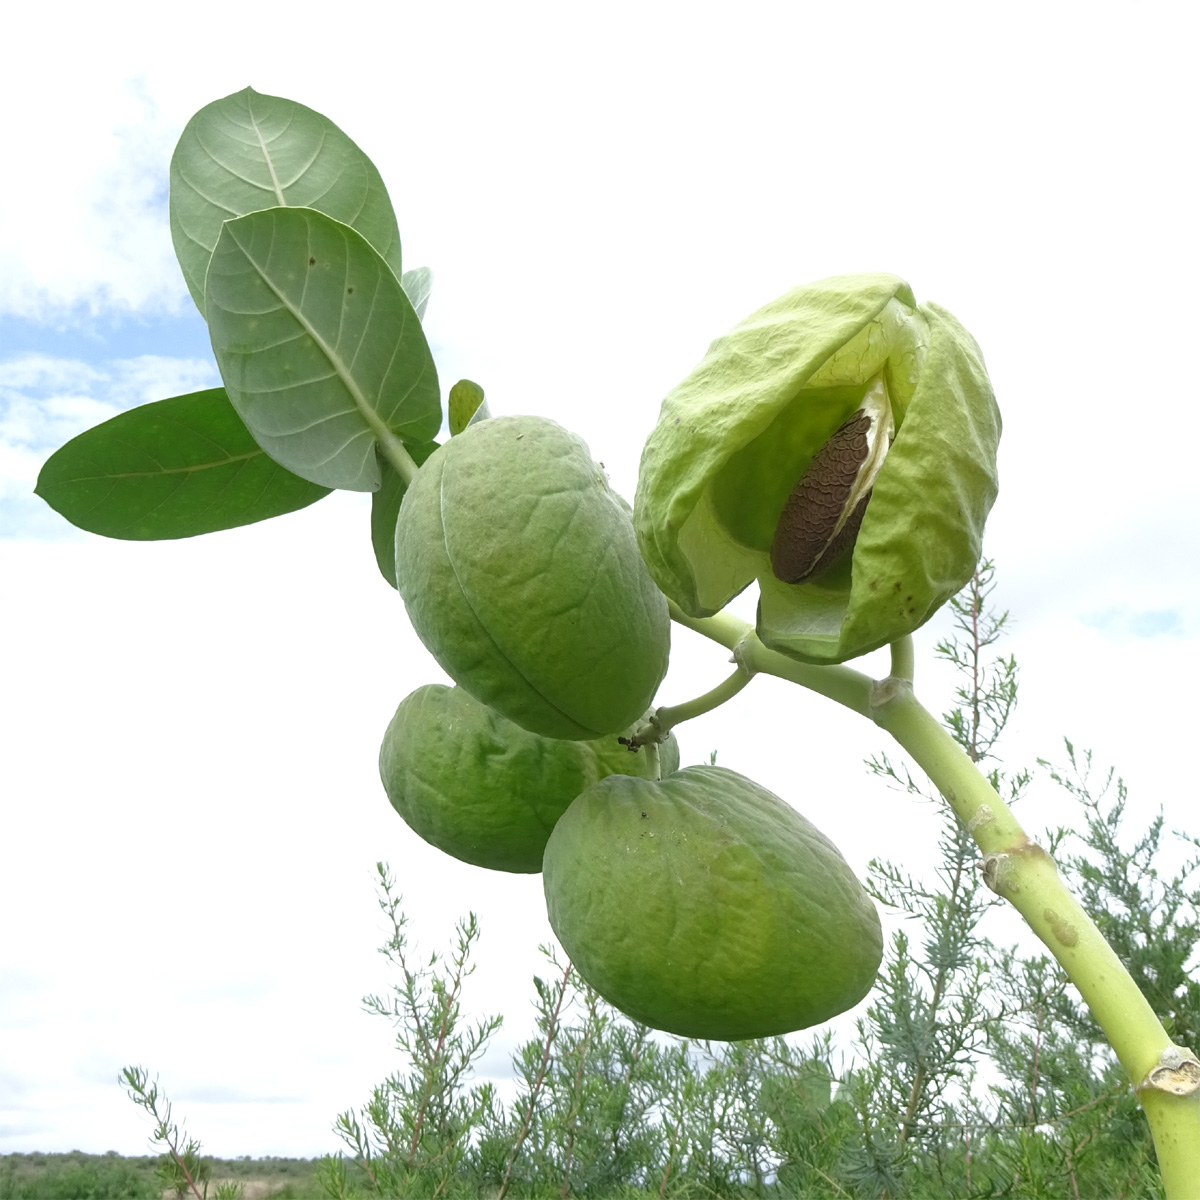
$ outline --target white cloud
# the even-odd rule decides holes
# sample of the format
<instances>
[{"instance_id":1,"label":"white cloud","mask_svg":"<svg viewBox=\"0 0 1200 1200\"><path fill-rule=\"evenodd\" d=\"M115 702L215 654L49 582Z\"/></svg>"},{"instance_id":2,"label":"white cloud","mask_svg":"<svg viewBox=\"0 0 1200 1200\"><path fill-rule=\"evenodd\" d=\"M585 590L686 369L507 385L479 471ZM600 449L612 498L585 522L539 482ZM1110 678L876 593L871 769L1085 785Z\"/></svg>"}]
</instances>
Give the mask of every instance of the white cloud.
<instances>
[{"instance_id":1,"label":"white cloud","mask_svg":"<svg viewBox=\"0 0 1200 1200\"><path fill-rule=\"evenodd\" d=\"M27 353L0 363L0 533L4 536L61 536L70 529L32 493L39 472L48 455L71 438L123 410L145 403L219 384L215 365L204 360L146 355L97 363Z\"/></svg>"},{"instance_id":2,"label":"white cloud","mask_svg":"<svg viewBox=\"0 0 1200 1200\"><path fill-rule=\"evenodd\" d=\"M4 188L0 197L0 313L44 321L60 321L78 313L173 312L189 301L174 257L166 224L166 168L178 130L136 79L110 77L92 90L85 103L70 89L55 89L57 102L41 108L48 89L38 88L40 120L13 120L6 152L21 184Z\"/></svg>"},{"instance_id":3,"label":"white cloud","mask_svg":"<svg viewBox=\"0 0 1200 1200\"><path fill-rule=\"evenodd\" d=\"M1086 614L1082 618L1083 624L1092 629L1118 637L1149 638L1169 637L1178 638L1185 636L1185 623L1182 615L1178 610L1169 609L1134 611L1127 608L1112 608L1104 611Z\"/></svg>"}]
</instances>

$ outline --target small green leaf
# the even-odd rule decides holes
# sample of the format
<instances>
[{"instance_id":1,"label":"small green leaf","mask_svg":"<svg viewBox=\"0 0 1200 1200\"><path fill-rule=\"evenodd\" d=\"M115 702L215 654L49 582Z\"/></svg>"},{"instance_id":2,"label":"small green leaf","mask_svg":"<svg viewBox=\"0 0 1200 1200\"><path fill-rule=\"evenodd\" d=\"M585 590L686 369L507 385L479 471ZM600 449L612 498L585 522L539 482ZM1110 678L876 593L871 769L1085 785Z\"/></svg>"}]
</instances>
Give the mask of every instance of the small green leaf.
<instances>
[{"instance_id":1,"label":"small green leaf","mask_svg":"<svg viewBox=\"0 0 1200 1200\"><path fill-rule=\"evenodd\" d=\"M206 278L206 306L213 347L230 399L259 444L292 472L323 486L362 491L376 491L381 481L375 451L376 443L396 438L413 445L431 442L441 425L440 393L434 363L419 320L397 277L366 239L350 227L310 208L274 208L225 222Z\"/></svg>"},{"instance_id":2,"label":"small green leaf","mask_svg":"<svg viewBox=\"0 0 1200 1200\"><path fill-rule=\"evenodd\" d=\"M412 305L419 319L423 322L433 282L433 271L427 267L420 267L406 272L400 277L402 286Z\"/></svg>"},{"instance_id":3,"label":"small green leaf","mask_svg":"<svg viewBox=\"0 0 1200 1200\"><path fill-rule=\"evenodd\" d=\"M224 389L215 388L150 403L122 413L78 435L54 453L41 469L35 492L76 527L113 538L147 540L183 538L249 524L303 508L326 496L329 490L294 475L268 457L251 436L233 408Z\"/></svg>"},{"instance_id":4,"label":"small green leaf","mask_svg":"<svg viewBox=\"0 0 1200 1200\"><path fill-rule=\"evenodd\" d=\"M169 213L173 244L190 293L203 315L205 274L225 220L276 206L312 207L355 228L373 245L399 279L402 270L400 238L394 211L379 172L360 148L326 117L296 102L246 89L206 105L191 118L182 134L171 161Z\"/></svg>"},{"instance_id":5,"label":"small green leaf","mask_svg":"<svg viewBox=\"0 0 1200 1200\"><path fill-rule=\"evenodd\" d=\"M395 533L399 510L406 488L403 478L379 455L378 460L381 476L381 487L372 494L371 525L371 538L377 564L382 575L391 587L396 588L395 547ZM408 446L409 452L419 467L439 447L437 442L431 441L427 443Z\"/></svg>"},{"instance_id":6,"label":"small green leaf","mask_svg":"<svg viewBox=\"0 0 1200 1200\"><path fill-rule=\"evenodd\" d=\"M469 425L490 417L483 389L471 380L461 379L451 388L448 399L449 419L449 429L452 436L460 433Z\"/></svg>"}]
</instances>

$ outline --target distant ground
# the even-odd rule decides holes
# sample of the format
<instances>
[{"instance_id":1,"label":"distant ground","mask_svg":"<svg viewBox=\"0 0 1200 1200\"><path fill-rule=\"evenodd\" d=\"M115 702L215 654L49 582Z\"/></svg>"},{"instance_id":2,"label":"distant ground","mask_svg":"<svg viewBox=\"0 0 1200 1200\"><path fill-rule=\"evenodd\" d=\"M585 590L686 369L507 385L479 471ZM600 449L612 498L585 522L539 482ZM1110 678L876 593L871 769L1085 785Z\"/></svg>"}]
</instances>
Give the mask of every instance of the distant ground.
<instances>
[{"instance_id":1,"label":"distant ground","mask_svg":"<svg viewBox=\"0 0 1200 1200\"><path fill-rule=\"evenodd\" d=\"M160 1200L170 1200L176 1193L162 1192L155 1177L155 1168L161 1159L153 1156L125 1157L112 1152L97 1156L74 1151L67 1153L33 1153L0 1155L0 1200ZM233 1180L244 1184L244 1200L325 1200L315 1175L319 1160L276 1158L205 1159L212 1165L208 1193L212 1198L220 1181Z\"/></svg>"}]
</instances>

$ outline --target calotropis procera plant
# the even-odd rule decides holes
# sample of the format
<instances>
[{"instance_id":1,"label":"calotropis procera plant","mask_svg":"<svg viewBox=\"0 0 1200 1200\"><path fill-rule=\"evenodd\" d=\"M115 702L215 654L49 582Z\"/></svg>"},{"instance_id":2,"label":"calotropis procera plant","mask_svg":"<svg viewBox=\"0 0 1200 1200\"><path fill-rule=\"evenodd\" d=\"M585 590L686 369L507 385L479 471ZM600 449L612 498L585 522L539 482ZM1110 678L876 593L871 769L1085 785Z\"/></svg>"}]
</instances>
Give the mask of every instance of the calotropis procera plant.
<instances>
[{"instance_id":1,"label":"calotropis procera plant","mask_svg":"<svg viewBox=\"0 0 1200 1200\"><path fill-rule=\"evenodd\" d=\"M420 637L457 686L427 685L401 701L379 752L384 792L420 837L476 866L542 873L550 922L585 979L634 1018L686 1036L732 1039L788 1032L842 1013L870 991L883 946L875 907L836 848L790 804L725 768L679 765L672 727L731 699L759 673L769 673L831 698L888 730L928 774L980 848L985 881L1019 910L1079 989L1138 1091L1155 1136L1166 1197L1200 1196L1200 1060L1172 1041L1112 951L986 779L914 696L912 634L972 576L995 489L999 417L979 348L953 317L889 274L834 278L788 291L724 336L667 399L647 441L632 513L576 436L542 417L491 417L479 386L463 379L449 389L446 409L422 321L432 282L428 269L403 270L397 222L380 175L353 140L304 105L247 90L207 105L185 127L171 165L170 229L189 290L207 323L224 386L136 407L74 438L44 464L36 492L72 523L98 534L129 539L183 538L270 518L314 503L336 488L372 492L370 537L381 576L399 592ZM727 646L737 669L705 695L671 706L653 706L668 663L670 619ZM892 674L878 681L844 664L878 647L891 646ZM756 629L721 610L755 580L760 602Z\"/></svg>"}]
</instances>

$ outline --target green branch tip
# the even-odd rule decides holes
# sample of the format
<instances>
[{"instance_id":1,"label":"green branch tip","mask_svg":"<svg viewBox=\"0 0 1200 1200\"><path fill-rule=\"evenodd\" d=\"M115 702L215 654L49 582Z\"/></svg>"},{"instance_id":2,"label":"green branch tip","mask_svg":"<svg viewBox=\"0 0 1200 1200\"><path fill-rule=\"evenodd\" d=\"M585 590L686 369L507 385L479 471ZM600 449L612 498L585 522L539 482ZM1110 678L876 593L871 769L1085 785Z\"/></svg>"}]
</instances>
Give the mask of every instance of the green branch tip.
<instances>
[{"instance_id":1,"label":"green branch tip","mask_svg":"<svg viewBox=\"0 0 1200 1200\"><path fill-rule=\"evenodd\" d=\"M875 681L869 676L844 665L817 665L803 662L768 648L749 624L724 611L709 617L691 617L669 598L668 605L672 620L724 646L732 652L739 668L754 673L771 674L829 698L864 716L869 716L871 691Z\"/></svg>"},{"instance_id":2,"label":"green branch tip","mask_svg":"<svg viewBox=\"0 0 1200 1200\"><path fill-rule=\"evenodd\" d=\"M737 669L723 681L708 692L692 700L677 705L658 708L643 728L651 727L653 733L646 742L639 741L642 730L638 731L630 741L631 746L661 742L667 737L674 726L714 710L740 692L753 679L753 672L739 663Z\"/></svg>"}]
</instances>

